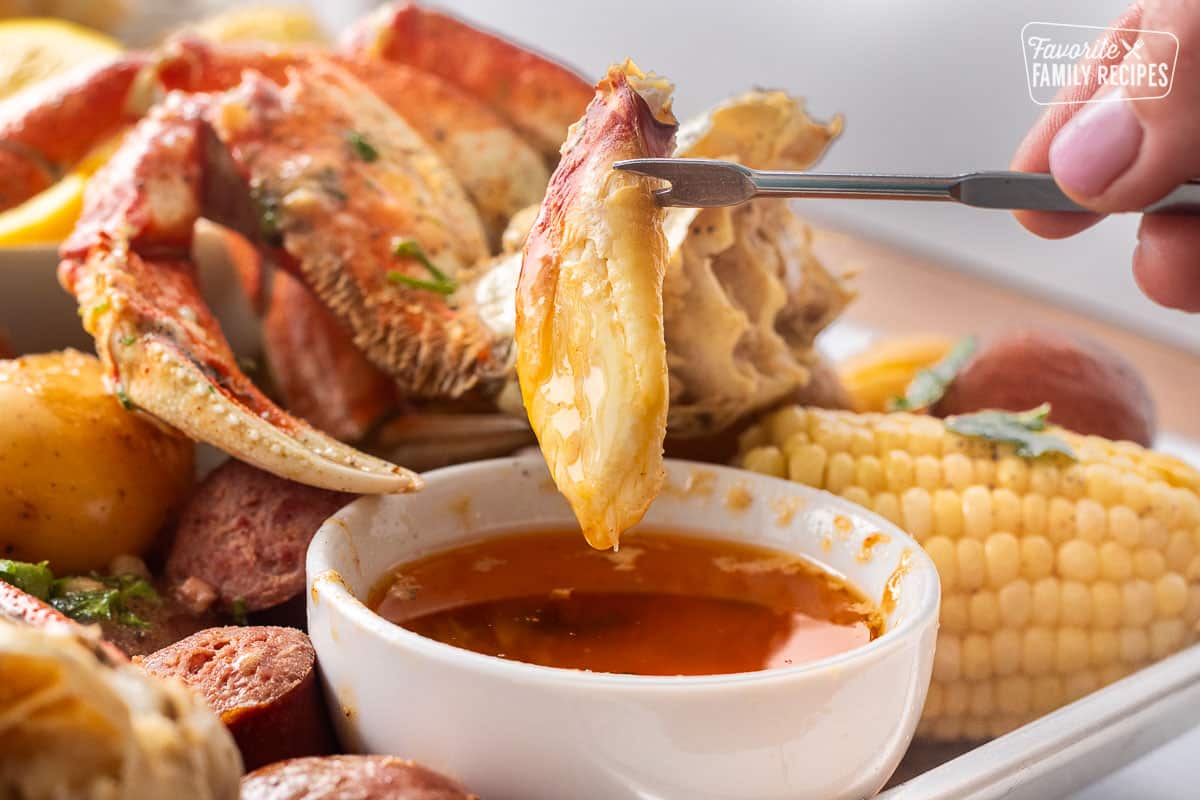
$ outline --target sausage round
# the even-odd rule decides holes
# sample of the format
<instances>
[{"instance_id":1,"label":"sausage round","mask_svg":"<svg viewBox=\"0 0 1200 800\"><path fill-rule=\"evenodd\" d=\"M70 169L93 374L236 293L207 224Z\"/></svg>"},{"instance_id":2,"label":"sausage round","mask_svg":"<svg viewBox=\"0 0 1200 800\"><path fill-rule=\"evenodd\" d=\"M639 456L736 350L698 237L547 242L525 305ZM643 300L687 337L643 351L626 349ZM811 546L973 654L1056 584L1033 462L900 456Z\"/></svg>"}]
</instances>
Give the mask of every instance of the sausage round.
<instances>
[{"instance_id":1,"label":"sausage round","mask_svg":"<svg viewBox=\"0 0 1200 800\"><path fill-rule=\"evenodd\" d=\"M205 698L233 735L241 751L247 770L286 758L331 753L334 749L333 738L316 678L314 650L306 634L290 627L216 627L200 631L136 661L148 672L163 677L176 677Z\"/></svg>"},{"instance_id":2,"label":"sausage round","mask_svg":"<svg viewBox=\"0 0 1200 800\"><path fill-rule=\"evenodd\" d=\"M355 496L314 488L277 477L232 459L210 473L190 497L182 513L166 563L167 578L175 587L194 577L214 588L219 606L227 613L237 610L255 611L276 606L304 592L304 559L307 546L321 523Z\"/></svg>"},{"instance_id":3,"label":"sausage round","mask_svg":"<svg viewBox=\"0 0 1200 800\"><path fill-rule=\"evenodd\" d=\"M294 759L271 765L250 773L242 779L241 800L469 800L475 797L454 781L420 765L394 756L376 755L345 755L339 756Z\"/></svg>"}]
</instances>

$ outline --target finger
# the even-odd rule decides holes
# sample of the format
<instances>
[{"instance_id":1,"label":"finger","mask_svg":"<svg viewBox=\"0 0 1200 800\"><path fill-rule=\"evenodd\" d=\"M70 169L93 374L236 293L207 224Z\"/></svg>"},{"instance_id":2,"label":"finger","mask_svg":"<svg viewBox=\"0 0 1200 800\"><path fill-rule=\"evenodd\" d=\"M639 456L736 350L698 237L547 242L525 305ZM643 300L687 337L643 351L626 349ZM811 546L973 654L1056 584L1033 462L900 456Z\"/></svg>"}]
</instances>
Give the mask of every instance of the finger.
<instances>
[{"instance_id":1,"label":"finger","mask_svg":"<svg viewBox=\"0 0 1200 800\"><path fill-rule=\"evenodd\" d=\"M1121 56L1110 54L1116 51L1124 52L1124 48L1098 47L1091 50L1102 55L1082 62L1092 68L1087 69L1088 81L1081 84L1068 84L1059 92L1054 101L1020 144L1011 163L1011 170L1031 172L1050 172L1049 149L1056 134L1101 87L1098 66L1110 67L1121 60ZM1103 216L1068 213L1017 211L1015 215L1020 223L1035 234L1048 238L1061 238L1075 234L1095 224ZM1127 41L1132 45L1133 35L1122 33L1121 29L1134 29L1140 27L1141 5L1135 4L1114 21L1111 28L1100 39L1107 44Z\"/></svg>"},{"instance_id":2,"label":"finger","mask_svg":"<svg viewBox=\"0 0 1200 800\"><path fill-rule=\"evenodd\" d=\"M1142 291L1151 299L1164 306L1192 312L1200 311L1200 219L1181 215L1147 215L1143 217L1138 236L1138 244L1133 257L1134 277Z\"/></svg>"},{"instance_id":3,"label":"finger","mask_svg":"<svg viewBox=\"0 0 1200 800\"><path fill-rule=\"evenodd\" d=\"M1200 16L1191 0L1147 0L1143 8L1141 25L1144 29L1175 33L1179 48L1168 35L1142 33L1139 46L1126 56L1121 66L1175 64L1176 50L1185 55L1177 64L1170 94L1157 98L1164 88L1146 81L1103 89L1056 133L1047 154L1050 168L1061 188L1074 200L1101 213L1138 210L1166 195L1170 190L1200 173L1200 59L1185 57L1200 46Z\"/></svg>"}]
</instances>

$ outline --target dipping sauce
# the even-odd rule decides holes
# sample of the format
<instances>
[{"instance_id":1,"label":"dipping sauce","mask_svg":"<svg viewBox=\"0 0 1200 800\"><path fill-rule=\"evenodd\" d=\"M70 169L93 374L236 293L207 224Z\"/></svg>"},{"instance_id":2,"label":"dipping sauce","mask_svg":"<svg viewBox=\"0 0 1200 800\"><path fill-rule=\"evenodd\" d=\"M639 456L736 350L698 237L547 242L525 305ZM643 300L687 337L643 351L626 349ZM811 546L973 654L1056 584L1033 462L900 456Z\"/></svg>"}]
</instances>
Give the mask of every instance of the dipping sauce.
<instances>
[{"instance_id":1,"label":"dipping sauce","mask_svg":"<svg viewBox=\"0 0 1200 800\"><path fill-rule=\"evenodd\" d=\"M799 556L750 545L640 529L615 552L594 550L584 542L577 528L500 536L439 553L393 568L369 597L369 606L383 617L423 636L484 654L547 666L639 675L708 675L757 671L806 663L863 645L882 633L882 615L862 594L841 579Z\"/></svg>"}]
</instances>

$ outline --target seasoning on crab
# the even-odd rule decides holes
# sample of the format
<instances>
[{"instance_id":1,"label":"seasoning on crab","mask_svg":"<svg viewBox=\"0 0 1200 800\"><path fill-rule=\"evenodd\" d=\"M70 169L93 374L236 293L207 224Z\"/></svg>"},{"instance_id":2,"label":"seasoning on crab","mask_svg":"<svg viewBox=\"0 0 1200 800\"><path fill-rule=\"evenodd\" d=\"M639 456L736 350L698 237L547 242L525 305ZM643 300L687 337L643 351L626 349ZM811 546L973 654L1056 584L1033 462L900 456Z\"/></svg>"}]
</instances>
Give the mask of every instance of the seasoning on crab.
<instances>
[{"instance_id":1,"label":"seasoning on crab","mask_svg":"<svg viewBox=\"0 0 1200 800\"><path fill-rule=\"evenodd\" d=\"M589 543L598 548L616 547L621 533L639 521L663 484L662 452L669 394L661 289L668 255L661 209L655 204L650 180L611 170L614 160L670 155L677 123L670 110L670 84L627 63L609 68L583 118L572 127L526 246L517 293L516 335L518 376L524 404L555 482L571 504Z\"/></svg>"},{"instance_id":2,"label":"seasoning on crab","mask_svg":"<svg viewBox=\"0 0 1200 800\"><path fill-rule=\"evenodd\" d=\"M1000 735L1195 642L1200 611L1200 473L1177 460L1130 443L1079 435L1045 424L1045 409L1013 415L1000 426L995 413L957 417L956 433L940 419L908 414L857 414L791 406L772 413L742 436L741 466L835 492L890 519L918 540L936 563L942 583L941 622L931 685L918 735L939 740L980 739Z\"/></svg>"}]
</instances>

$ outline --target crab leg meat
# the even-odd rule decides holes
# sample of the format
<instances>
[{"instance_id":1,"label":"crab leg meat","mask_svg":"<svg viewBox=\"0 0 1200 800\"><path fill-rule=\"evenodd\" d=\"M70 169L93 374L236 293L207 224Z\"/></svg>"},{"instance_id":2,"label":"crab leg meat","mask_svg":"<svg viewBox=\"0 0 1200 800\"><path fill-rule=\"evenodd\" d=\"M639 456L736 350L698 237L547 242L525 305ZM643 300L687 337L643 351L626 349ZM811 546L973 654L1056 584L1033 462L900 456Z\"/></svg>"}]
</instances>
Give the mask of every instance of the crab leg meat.
<instances>
[{"instance_id":1,"label":"crab leg meat","mask_svg":"<svg viewBox=\"0 0 1200 800\"><path fill-rule=\"evenodd\" d=\"M94 336L115 392L127 405L142 409L197 440L206 441L276 475L326 488L359 493L382 493L418 489L421 479L408 471L359 452L328 437L278 409L239 371L233 354L201 298L191 262L186 258L192 227L200 213L204 140L203 116L211 99L202 95L189 99L174 97L142 121L87 188L83 220L61 250L60 282L78 298L85 328Z\"/></svg>"},{"instance_id":2,"label":"crab leg meat","mask_svg":"<svg viewBox=\"0 0 1200 800\"><path fill-rule=\"evenodd\" d=\"M569 127L580 116L594 93L589 83L570 69L495 35L480 30L446 13L409 2L399 2L384 6L352 27L343 40L343 48L354 55L410 65L443 78L486 103L536 146L552 164L556 159Z\"/></svg>"},{"instance_id":3,"label":"crab leg meat","mask_svg":"<svg viewBox=\"0 0 1200 800\"><path fill-rule=\"evenodd\" d=\"M661 288L667 259L662 210L656 206L650 180L611 170L614 160L666 156L672 151L676 122L670 111L670 83L642 73L629 61L608 71L581 120L572 127L561 158L526 244L517 293L516 321L517 367L523 401L556 484L570 502L589 542L596 548L616 547L620 534L640 520L663 482L662 450L667 415L668 385Z\"/></svg>"}]
</instances>

